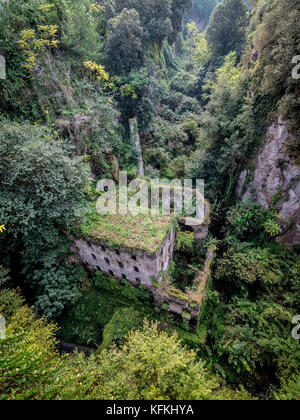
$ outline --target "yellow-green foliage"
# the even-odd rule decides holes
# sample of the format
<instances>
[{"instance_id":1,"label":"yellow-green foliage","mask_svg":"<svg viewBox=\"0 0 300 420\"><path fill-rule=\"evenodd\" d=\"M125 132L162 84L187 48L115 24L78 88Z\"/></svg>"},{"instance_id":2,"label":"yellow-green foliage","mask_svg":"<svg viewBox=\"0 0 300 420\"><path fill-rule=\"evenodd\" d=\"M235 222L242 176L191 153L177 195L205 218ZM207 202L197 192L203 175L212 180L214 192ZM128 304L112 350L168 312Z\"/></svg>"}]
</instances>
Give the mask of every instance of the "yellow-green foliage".
<instances>
[{"instance_id":1,"label":"yellow-green foliage","mask_svg":"<svg viewBox=\"0 0 300 420\"><path fill-rule=\"evenodd\" d=\"M176 250L180 251L187 252L193 248L194 244L194 234L193 232L189 232L179 231L177 235L177 241Z\"/></svg>"},{"instance_id":2,"label":"yellow-green foliage","mask_svg":"<svg viewBox=\"0 0 300 420\"><path fill-rule=\"evenodd\" d=\"M187 23L187 38L184 44L184 49L188 54L194 66L195 70L197 70L203 65L204 65L209 58L211 54L208 49L206 40L204 32L199 31L195 22Z\"/></svg>"},{"instance_id":3,"label":"yellow-green foliage","mask_svg":"<svg viewBox=\"0 0 300 420\"><path fill-rule=\"evenodd\" d=\"M215 399L224 399L247 398L246 392L233 392L228 389L220 387L220 383L217 378L212 376L202 361L196 361L196 354L183 348L176 333L170 335L166 332L160 332L157 325L145 324L143 331L130 332L127 343L120 349L110 349L101 353L101 366L105 380L103 384L103 396L108 399L169 399L176 400L187 399L192 400Z\"/></svg>"},{"instance_id":4,"label":"yellow-green foliage","mask_svg":"<svg viewBox=\"0 0 300 420\"><path fill-rule=\"evenodd\" d=\"M264 227L265 229L268 234L273 237L278 236L281 232L282 234L282 229L274 219L269 219L265 222Z\"/></svg>"},{"instance_id":5,"label":"yellow-green foliage","mask_svg":"<svg viewBox=\"0 0 300 420\"><path fill-rule=\"evenodd\" d=\"M98 64L92 61L86 61L83 63L85 68L87 68L92 72L96 74L97 81L105 87L109 87L112 88L113 86L112 82L110 82L109 74L106 72L104 66Z\"/></svg>"},{"instance_id":6,"label":"yellow-green foliage","mask_svg":"<svg viewBox=\"0 0 300 420\"><path fill-rule=\"evenodd\" d=\"M31 28L22 30L20 34L20 40L18 41L21 48L24 52L26 59L24 67L31 70L35 67L37 58L39 53L43 52L47 47L52 47L57 48L59 41L57 38L58 32L58 26L51 24L39 24L36 29ZM38 9L40 12L39 19L41 23L47 22L48 18L48 14L55 8L55 5L51 3L47 3L39 5Z\"/></svg>"},{"instance_id":7,"label":"yellow-green foliage","mask_svg":"<svg viewBox=\"0 0 300 420\"><path fill-rule=\"evenodd\" d=\"M93 357L87 360L83 354L79 355L60 357L56 347L55 333L58 328L53 324L49 324L45 320L36 318L31 310L26 306L19 309L8 326L6 339L0 341L0 399L24 400L74 399L93 399L100 394L101 390L100 371Z\"/></svg>"},{"instance_id":8,"label":"yellow-green foliage","mask_svg":"<svg viewBox=\"0 0 300 420\"><path fill-rule=\"evenodd\" d=\"M22 307L12 319L7 329L7 338L0 341L0 398L9 399L22 399L43 397L43 392L41 388L48 384L52 375L56 374L58 355L55 349L54 334L56 329L54 325L48 324L44 321L35 319L31 310L27 307Z\"/></svg>"},{"instance_id":9,"label":"yellow-green foliage","mask_svg":"<svg viewBox=\"0 0 300 420\"><path fill-rule=\"evenodd\" d=\"M170 399L240 399L249 397L244 391L237 393L225 388L221 388L218 378L212 376L203 363L196 361L196 355L182 347L177 335L159 331L158 326L145 324L143 331L131 332L125 345L119 349L115 347L104 351L98 356L93 355L89 358L77 353L71 356L60 356L56 348L55 338L56 326L36 317L28 306L20 308L12 318L7 329L7 337L0 341L0 399L40 399L44 400L53 399Z\"/></svg>"},{"instance_id":10,"label":"yellow-green foliage","mask_svg":"<svg viewBox=\"0 0 300 420\"><path fill-rule=\"evenodd\" d=\"M98 82L105 89L109 89L115 92L119 91L122 98L123 97L130 97L133 99L137 99L137 95L134 86L130 83L122 84L120 78L115 76L111 78L103 66L98 64L93 61L85 61L83 64L85 68L89 69L95 75Z\"/></svg>"},{"instance_id":11,"label":"yellow-green foliage","mask_svg":"<svg viewBox=\"0 0 300 420\"><path fill-rule=\"evenodd\" d=\"M100 352L105 349L111 347L113 343L119 345L124 344L127 340L128 334L131 330L141 328L143 324L143 319L140 312L131 307L127 308L121 308L117 309L111 319L107 324L104 329L103 334L103 341L98 351Z\"/></svg>"},{"instance_id":12,"label":"yellow-green foliage","mask_svg":"<svg viewBox=\"0 0 300 420\"><path fill-rule=\"evenodd\" d=\"M221 87L226 85L230 90L234 91L238 89L240 85L240 79L242 72L242 68L240 68L235 66L237 59L236 54L233 52L226 56L224 65L216 71L216 80L208 82L208 84L203 89L206 90L214 91Z\"/></svg>"},{"instance_id":13,"label":"yellow-green foliage","mask_svg":"<svg viewBox=\"0 0 300 420\"><path fill-rule=\"evenodd\" d=\"M17 290L13 290L4 288L6 289L0 289L0 315L1 315L5 318L6 322L9 322L10 320L21 307L24 303L24 300ZM1 268L3 271L3 266L0 266L0 287L1 285ZM4 270L4 274L6 274L8 270Z\"/></svg>"},{"instance_id":14,"label":"yellow-green foliage","mask_svg":"<svg viewBox=\"0 0 300 420\"><path fill-rule=\"evenodd\" d=\"M298 374L293 378L288 381L284 380L282 382L282 387L280 391L274 393L274 399L277 400L282 400L286 401L295 400L300 400L300 375Z\"/></svg>"},{"instance_id":15,"label":"yellow-green foliage","mask_svg":"<svg viewBox=\"0 0 300 420\"><path fill-rule=\"evenodd\" d=\"M96 15L98 15L102 16L105 12L105 7L100 5L99 3L91 3L90 8L92 12Z\"/></svg>"}]
</instances>

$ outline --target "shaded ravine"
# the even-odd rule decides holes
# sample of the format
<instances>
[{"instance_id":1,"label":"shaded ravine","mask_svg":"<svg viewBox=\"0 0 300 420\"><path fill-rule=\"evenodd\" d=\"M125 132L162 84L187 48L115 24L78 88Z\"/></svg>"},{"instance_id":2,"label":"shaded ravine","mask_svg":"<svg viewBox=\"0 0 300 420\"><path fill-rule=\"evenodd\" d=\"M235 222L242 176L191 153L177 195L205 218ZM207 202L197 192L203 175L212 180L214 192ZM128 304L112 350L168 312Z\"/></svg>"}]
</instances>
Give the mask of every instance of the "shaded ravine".
<instances>
[{"instance_id":1,"label":"shaded ravine","mask_svg":"<svg viewBox=\"0 0 300 420\"><path fill-rule=\"evenodd\" d=\"M66 353L73 353L76 351L80 352L78 353L83 353L87 356L89 356L97 350L98 349L94 348L78 345L71 343L69 343L61 339L57 338L57 347L59 351L61 354Z\"/></svg>"}]
</instances>

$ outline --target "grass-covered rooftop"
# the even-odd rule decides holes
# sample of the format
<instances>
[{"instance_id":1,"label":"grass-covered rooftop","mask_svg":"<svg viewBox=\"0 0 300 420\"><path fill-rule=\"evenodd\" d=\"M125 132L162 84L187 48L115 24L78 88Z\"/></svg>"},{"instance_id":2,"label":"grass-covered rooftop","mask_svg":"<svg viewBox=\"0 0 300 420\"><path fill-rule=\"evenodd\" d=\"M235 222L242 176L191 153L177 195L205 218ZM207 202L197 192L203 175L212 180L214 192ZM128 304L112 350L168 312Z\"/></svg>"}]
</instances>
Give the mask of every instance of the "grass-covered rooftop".
<instances>
[{"instance_id":1,"label":"grass-covered rooftop","mask_svg":"<svg viewBox=\"0 0 300 420\"><path fill-rule=\"evenodd\" d=\"M169 230L172 228L174 216L170 215L158 215L156 216L140 214L136 216L130 214L124 215L114 214L116 215L99 215L94 208L93 213L86 219L85 223L75 229L74 233L84 239L93 242L109 244L111 246L142 250L152 254L156 253L160 248Z\"/></svg>"}]
</instances>

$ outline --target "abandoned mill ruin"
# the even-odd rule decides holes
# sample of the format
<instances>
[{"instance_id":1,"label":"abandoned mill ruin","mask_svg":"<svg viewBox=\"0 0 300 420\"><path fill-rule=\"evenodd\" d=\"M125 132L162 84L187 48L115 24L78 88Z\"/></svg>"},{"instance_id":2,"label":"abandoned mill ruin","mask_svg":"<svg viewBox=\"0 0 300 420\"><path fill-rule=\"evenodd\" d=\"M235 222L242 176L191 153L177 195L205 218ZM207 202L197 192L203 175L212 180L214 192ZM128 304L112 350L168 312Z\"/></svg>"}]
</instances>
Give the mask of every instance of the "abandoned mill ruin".
<instances>
[{"instance_id":1,"label":"abandoned mill ruin","mask_svg":"<svg viewBox=\"0 0 300 420\"><path fill-rule=\"evenodd\" d=\"M72 235L72 251L79 256L81 263L92 273L100 271L121 281L127 281L135 287L144 286L153 294L156 311L167 311L178 324L187 323L190 329L196 330L208 280L210 276L210 266L213 259L214 252L212 248L208 249L207 255L203 269L196 276L192 289L184 292L170 285L164 280L172 262L175 248L177 243L177 232L186 228L193 232L195 243L203 240L207 237L209 221L209 207L207 203L205 209L206 215L202 224L191 218L177 218L172 215L158 215L154 216L146 215L97 215L92 226L86 231L85 235Z\"/></svg>"}]
</instances>

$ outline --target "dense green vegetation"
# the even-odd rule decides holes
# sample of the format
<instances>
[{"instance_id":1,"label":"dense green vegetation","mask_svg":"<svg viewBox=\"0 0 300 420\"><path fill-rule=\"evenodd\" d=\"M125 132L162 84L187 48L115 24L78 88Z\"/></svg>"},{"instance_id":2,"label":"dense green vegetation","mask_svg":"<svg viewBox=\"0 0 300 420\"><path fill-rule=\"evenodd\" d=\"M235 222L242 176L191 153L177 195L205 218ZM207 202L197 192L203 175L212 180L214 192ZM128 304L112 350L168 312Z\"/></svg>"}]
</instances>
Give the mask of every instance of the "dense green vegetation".
<instances>
[{"instance_id":1,"label":"dense green vegetation","mask_svg":"<svg viewBox=\"0 0 300 420\"><path fill-rule=\"evenodd\" d=\"M300 262L299 245L287 250L275 241L281 231L276 206L280 192L274 195L272 208L267 211L250 199L243 203L236 195L237 182L242 171L248 169L245 188L251 182L255 168L254 157L266 138L267 129L278 115L287 120L292 137L286 149L291 163L298 163L300 154L299 81L291 77L292 58L300 52L300 5L298 0L222 0L83 0L13 0L0 3L0 54L7 60L6 79L0 79L0 311L7 324L6 338L0 341L0 399L300 399L299 376L300 356L299 341L291 337L292 319L300 310ZM130 135L128 119L137 117L146 177L171 179L189 177L205 180L206 196L212 207L210 234L200 246L194 246L191 232L180 232L173 262L163 281L183 291L192 286L195 275L202 269L207 249L212 246L216 249L211 280L196 333L172 321L166 312L156 313L152 295L146 289L96 273L93 277L70 252L70 232L88 240L92 236L108 240L114 245L128 243L135 247L156 251L159 244L154 240L160 232L162 241L170 226L170 220L141 216L137 219L112 216L96 220L90 209L98 195L94 181L101 178L116 179L116 167L127 171L130 179L137 177L137 154ZM63 356L57 352L56 337L78 344L91 346L97 351L90 357L78 354Z\"/></svg>"},{"instance_id":2,"label":"dense green vegetation","mask_svg":"<svg viewBox=\"0 0 300 420\"><path fill-rule=\"evenodd\" d=\"M55 325L36 318L29 307L16 307L7 332L10 338L1 342L0 354L5 363L1 363L0 390L2 397L14 399L185 399L238 399L249 398L245 391L235 392L221 385L221 381L211 375L202 362L196 360L196 354L183 348L175 334L171 335L159 331L157 325L145 324L140 331L130 333L125 345L101 351L101 355L94 355L87 359L82 354L60 357L55 348ZM15 299L19 299L16 294Z\"/></svg>"}]
</instances>

